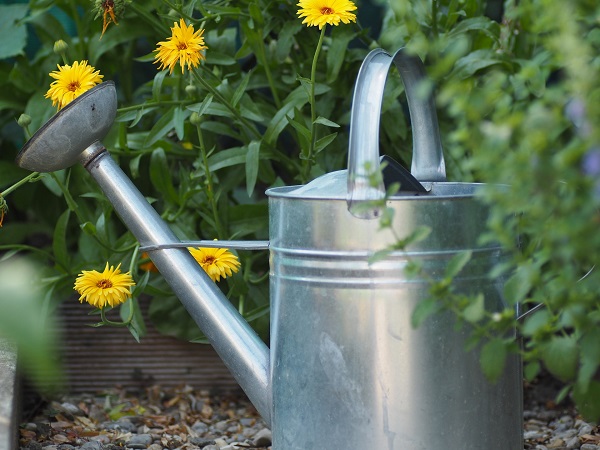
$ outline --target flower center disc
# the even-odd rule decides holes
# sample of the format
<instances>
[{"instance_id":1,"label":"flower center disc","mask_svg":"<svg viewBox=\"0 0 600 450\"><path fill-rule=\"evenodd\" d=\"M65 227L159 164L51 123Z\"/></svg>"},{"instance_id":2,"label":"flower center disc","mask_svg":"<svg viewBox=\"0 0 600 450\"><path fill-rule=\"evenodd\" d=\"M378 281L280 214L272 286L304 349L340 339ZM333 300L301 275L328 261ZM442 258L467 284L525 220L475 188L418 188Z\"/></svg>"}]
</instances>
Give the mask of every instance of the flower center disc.
<instances>
[{"instance_id":1,"label":"flower center disc","mask_svg":"<svg viewBox=\"0 0 600 450\"><path fill-rule=\"evenodd\" d=\"M98 288L105 289L111 288L113 285L111 281L106 279L101 279L103 280L98 281L97 286Z\"/></svg>"},{"instance_id":2,"label":"flower center disc","mask_svg":"<svg viewBox=\"0 0 600 450\"><path fill-rule=\"evenodd\" d=\"M187 45L184 43L179 43L177 46L178 50L185 50L187 49Z\"/></svg>"},{"instance_id":3,"label":"flower center disc","mask_svg":"<svg viewBox=\"0 0 600 450\"><path fill-rule=\"evenodd\" d=\"M203 260L204 264L209 264L209 265L214 263L215 262L215 258L212 256L208 256Z\"/></svg>"},{"instance_id":4,"label":"flower center disc","mask_svg":"<svg viewBox=\"0 0 600 450\"><path fill-rule=\"evenodd\" d=\"M78 89L80 88L80 84L78 81L74 81L70 83L69 84L67 88L69 91L74 92Z\"/></svg>"},{"instance_id":5,"label":"flower center disc","mask_svg":"<svg viewBox=\"0 0 600 450\"><path fill-rule=\"evenodd\" d=\"M321 10L321 14L324 15L329 15L334 13L334 12L331 8L327 7L323 7Z\"/></svg>"}]
</instances>

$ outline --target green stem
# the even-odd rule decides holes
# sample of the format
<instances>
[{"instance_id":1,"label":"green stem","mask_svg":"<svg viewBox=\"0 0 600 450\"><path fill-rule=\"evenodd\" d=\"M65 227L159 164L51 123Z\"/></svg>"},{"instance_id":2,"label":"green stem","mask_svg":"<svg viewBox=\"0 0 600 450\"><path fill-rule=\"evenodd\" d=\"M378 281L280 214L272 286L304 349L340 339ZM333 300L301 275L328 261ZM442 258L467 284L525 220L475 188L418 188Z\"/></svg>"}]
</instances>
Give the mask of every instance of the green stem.
<instances>
[{"instance_id":1,"label":"green stem","mask_svg":"<svg viewBox=\"0 0 600 450\"><path fill-rule=\"evenodd\" d=\"M83 37L85 35L79 15L77 9L77 4L72 0L69 2L72 10L72 16L76 26L77 34L79 41L79 54L77 59L80 60L84 58L85 54L85 49Z\"/></svg>"},{"instance_id":2,"label":"green stem","mask_svg":"<svg viewBox=\"0 0 600 450\"><path fill-rule=\"evenodd\" d=\"M43 175L38 172L32 172L32 173L28 175L11 186L4 191L0 193L0 197L5 197L12 192L18 188L22 185L28 182L34 182L38 180L33 178L37 177L35 176L40 176L40 180Z\"/></svg>"},{"instance_id":3,"label":"green stem","mask_svg":"<svg viewBox=\"0 0 600 450\"><path fill-rule=\"evenodd\" d=\"M438 37L438 25L437 21L438 11L438 5L437 0L432 0L432 32L436 40Z\"/></svg>"},{"instance_id":4,"label":"green stem","mask_svg":"<svg viewBox=\"0 0 600 450\"><path fill-rule=\"evenodd\" d=\"M304 184L309 181L311 167L313 163L314 151L316 139L316 102L315 95L316 71L318 59L322 46L326 29L326 25L324 25L322 29L313 59L311 71L311 79L310 97L309 101L311 106L311 142L307 153L303 162L302 180Z\"/></svg>"},{"instance_id":5,"label":"green stem","mask_svg":"<svg viewBox=\"0 0 600 450\"><path fill-rule=\"evenodd\" d=\"M206 191L208 199L211 209L218 239L224 239L224 233L219 218L217 204L214 195L214 187L211 173L210 173L207 153L200 124L196 125L198 135L199 143L203 160L205 174L207 186Z\"/></svg>"},{"instance_id":6,"label":"green stem","mask_svg":"<svg viewBox=\"0 0 600 450\"><path fill-rule=\"evenodd\" d=\"M104 307L100 309L102 322L107 325L118 327L125 327L129 325L130 324L133 317L133 313L134 309L133 307L134 306L130 307L130 313L127 321L123 322L115 322L110 320L106 318L105 311ZM132 301L130 298L128 301Z\"/></svg>"},{"instance_id":7,"label":"green stem","mask_svg":"<svg viewBox=\"0 0 600 450\"><path fill-rule=\"evenodd\" d=\"M189 100L184 101L180 100L167 100L163 101L155 102L150 102L118 108L116 112L121 113L142 109L148 107L148 108L164 106L173 105L180 105L184 106L190 104L195 103L195 101Z\"/></svg>"},{"instance_id":8,"label":"green stem","mask_svg":"<svg viewBox=\"0 0 600 450\"><path fill-rule=\"evenodd\" d=\"M260 52L260 59L262 60L262 64L265 70L265 73L270 87L277 110L281 109L281 103L279 95L267 60L265 46L265 42L261 39Z\"/></svg>"},{"instance_id":9,"label":"green stem","mask_svg":"<svg viewBox=\"0 0 600 450\"><path fill-rule=\"evenodd\" d=\"M254 136L255 138L260 140L262 137L261 135L247 119L243 117L239 111L226 99L225 99L221 93L212 86L203 78L195 72L193 72L194 78L221 103L234 115L236 119L242 123Z\"/></svg>"}]
</instances>

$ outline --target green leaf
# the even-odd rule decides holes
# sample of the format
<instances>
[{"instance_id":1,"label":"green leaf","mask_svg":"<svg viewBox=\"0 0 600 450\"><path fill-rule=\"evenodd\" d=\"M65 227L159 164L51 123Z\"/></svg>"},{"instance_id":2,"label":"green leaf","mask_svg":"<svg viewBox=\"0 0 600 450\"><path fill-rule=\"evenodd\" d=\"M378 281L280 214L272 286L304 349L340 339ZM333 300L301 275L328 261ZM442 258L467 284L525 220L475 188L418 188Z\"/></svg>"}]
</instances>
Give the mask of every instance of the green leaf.
<instances>
[{"instance_id":1,"label":"green leaf","mask_svg":"<svg viewBox=\"0 0 600 450\"><path fill-rule=\"evenodd\" d=\"M69 267L69 255L66 240L68 223L70 216L70 209L67 209L62 213L57 222L53 235L53 252L58 264L65 268Z\"/></svg>"},{"instance_id":2,"label":"green leaf","mask_svg":"<svg viewBox=\"0 0 600 450\"><path fill-rule=\"evenodd\" d=\"M411 325L415 328L419 327L428 317L440 311L441 307L440 302L439 303L435 297L431 297L424 299L420 300L416 307L414 309L412 313L411 320Z\"/></svg>"},{"instance_id":3,"label":"green leaf","mask_svg":"<svg viewBox=\"0 0 600 450\"><path fill-rule=\"evenodd\" d=\"M576 339L572 336L552 336L551 341L541 346L542 354L542 359L548 371L562 381L567 381L573 379L576 373L579 354Z\"/></svg>"},{"instance_id":4,"label":"green leaf","mask_svg":"<svg viewBox=\"0 0 600 450\"><path fill-rule=\"evenodd\" d=\"M528 337L533 336L540 332L545 328L551 327L553 319L550 313L546 309L542 309L532 313L526 318L521 331L523 335Z\"/></svg>"},{"instance_id":5,"label":"green leaf","mask_svg":"<svg viewBox=\"0 0 600 450\"><path fill-rule=\"evenodd\" d=\"M252 141L248 146L248 150L246 154L246 187L248 196L251 197L253 193L257 178L259 165L260 151L260 141Z\"/></svg>"},{"instance_id":6,"label":"green leaf","mask_svg":"<svg viewBox=\"0 0 600 450\"><path fill-rule=\"evenodd\" d=\"M348 45L355 36L355 34L352 27L334 27L331 33L332 38L329 50L326 58L327 68L326 79L328 83L332 83L338 79L340 70L344 62Z\"/></svg>"},{"instance_id":7,"label":"green leaf","mask_svg":"<svg viewBox=\"0 0 600 450\"><path fill-rule=\"evenodd\" d=\"M465 19L458 23L459 24L448 33L448 39L455 39L460 34L472 31L479 31L496 41L498 40L500 33L500 27L498 23L484 16L479 16Z\"/></svg>"},{"instance_id":8,"label":"green leaf","mask_svg":"<svg viewBox=\"0 0 600 450\"><path fill-rule=\"evenodd\" d=\"M333 133L317 140L315 144L315 154L317 154L327 147L330 144L334 141L338 134L339 133Z\"/></svg>"},{"instance_id":9,"label":"green leaf","mask_svg":"<svg viewBox=\"0 0 600 450\"><path fill-rule=\"evenodd\" d=\"M299 134L302 139L304 139L304 142L307 143L311 141L311 132L309 128L307 127L302 123L296 120L289 116L287 117L288 121L292 126Z\"/></svg>"},{"instance_id":10,"label":"green leaf","mask_svg":"<svg viewBox=\"0 0 600 450\"><path fill-rule=\"evenodd\" d=\"M293 112L295 108L300 108L308 102L308 98L303 88L298 87L284 100L282 108L274 115L267 128L264 134L263 141L267 145L274 145L279 135L289 122L289 117L293 117Z\"/></svg>"},{"instance_id":11,"label":"green leaf","mask_svg":"<svg viewBox=\"0 0 600 450\"><path fill-rule=\"evenodd\" d=\"M161 71L160 71L155 75L152 87L152 96L154 100L155 101L159 101L163 82L168 72L166 69Z\"/></svg>"},{"instance_id":12,"label":"green leaf","mask_svg":"<svg viewBox=\"0 0 600 450\"><path fill-rule=\"evenodd\" d=\"M465 320L471 323L475 323L483 319L485 312L484 302L484 298L483 294L478 294L475 298L471 300L469 304L463 311L463 316Z\"/></svg>"},{"instance_id":13,"label":"green leaf","mask_svg":"<svg viewBox=\"0 0 600 450\"><path fill-rule=\"evenodd\" d=\"M494 338L484 344L481 350L480 359L480 364L483 372L489 381L494 382L498 380L502 374L504 370L507 353L506 345L502 339Z\"/></svg>"},{"instance_id":14,"label":"green leaf","mask_svg":"<svg viewBox=\"0 0 600 450\"><path fill-rule=\"evenodd\" d=\"M120 312L121 319L124 321L128 319L131 312L131 308L133 308L133 313L131 321L127 328L138 343L146 333L146 328L141 310L137 299L133 298L121 305ZM148 272L144 275L147 279Z\"/></svg>"},{"instance_id":15,"label":"green leaf","mask_svg":"<svg viewBox=\"0 0 600 450\"><path fill-rule=\"evenodd\" d=\"M453 70L452 76L461 79L465 79L472 76L478 71L495 65L502 64L503 62L498 55L491 50L485 49L474 51L459 59L456 63Z\"/></svg>"},{"instance_id":16,"label":"green leaf","mask_svg":"<svg viewBox=\"0 0 600 450\"><path fill-rule=\"evenodd\" d=\"M184 124L186 119L191 115L190 111L182 109L181 107L175 107L174 112L173 118L175 130L177 137L180 141L184 139Z\"/></svg>"},{"instance_id":17,"label":"green leaf","mask_svg":"<svg viewBox=\"0 0 600 450\"><path fill-rule=\"evenodd\" d=\"M236 107L239 102L246 91L252 72L249 71L242 79L240 83L233 94L231 102L233 107Z\"/></svg>"},{"instance_id":18,"label":"green leaf","mask_svg":"<svg viewBox=\"0 0 600 450\"><path fill-rule=\"evenodd\" d=\"M225 150L223 150L210 156L208 159L209 169L212 172L223 168L246 163L246 155L247 151L248 151L246 147L236 147Z\"/></svg>"},{"instance_id":19,"label":"green leaf","mask_svg":"<svg viewBox=\"0 0 600 450\"><path fill-rule=\"evenodd\" d=\"M315 121L315 123L324 125L330 127L338 128L341 126L340 125L336 123L321 116L319 116Z\"/></svg>"},{"instance_id":20,"label":"green leaf","mask_svg":"<svg viewBox=\"0 0 600 450\"><path fill-rule=\"evenodd\" d=\"M171 108L156 122L148 134L143 144L144 147L150 147L159 140L165 136L168 132L174 128L174 112L175 108Z\"/></svg>"},{"instance_id":21,"label":"green leaf","mask_svg":"<svg viewBox=\"0 0 600 450\"><path fill-rule=\"evenodd\" d=\"M527 363L524 367L524 376L526 380L531 381L540 373L541 369L541 364L537 361L532 361L534 362Z\"/></svg>"},{"instance_id":22,"label":"green leaf","mask_svg":"<svg viewBox=\"0 0 600 450\"><path fill-rule=\"evenodd\" d=\"M301 21L286 21L279 32L277 38L275 53L278 62L281 63L287 58L290 53L292 46L294 42L293 38L302 28Z\"/></svg>"},{"instance_id":23,"label":"green leaf","mask_svg":"<svg viewBox=\"0 0 600 450\"><path fill-rule=\"evenodd\" d=\"M152 153L150 161L150 179L156 190L162 193L172 203L178 204L179 200L175 188L174 188L167 158L163 148L157 148Z\"/></svg>"},{"instance_id":24,"label":"green leaf","mask_svg":"<svg viewBox=\"0 0 600 450\"><path fill-rule=\"evenodd\" d=\"M600 419L600 382L595 380L589 384L587 389L583 390L576 385L573 390L573 397L578 411L587 421L596 422Z\"/></svg>"},{"instance_id":25,"label":"green leaf","mask_svg":"<svg viewBox=\"0 0 600 450\"><path fill-rule=\"evenodd\" d=\"M398 240L394 246L396 250L404 250L408 246L415 243L420 242L427 238L431 234L432 228L424 225L420 225L410 235L403 239Z\"/></svg>"},{"instance_id":26,"label":"green leaf","mask_svg":"<svg viewBox=\"0 0 600 450\"><path fill-rule=\"evenodd\" d=\"M515 272L506 282L504 286L504 296L511 305L515 305L523 301L531 289L532 285L531 278L528 271L518 268Z\"/></svg>"},{"instance_id":27,"label":"green leaf","mask_svg":"<svg viewBox=\"0 0 600 450\"><path fill-rule=\"evenodd\" d=\"M22 19L27 15L28 9L27 4L15 4L11 5L0 5L0 60L22 54L23 55L27 40L27 29Z\"/></svg>"},{"instance_id":28,"label":"green leaf","mask_svg":"<svg viewBox=\"0 0 600 450\"><path fill-rule=\"evenodd\" d=\"M198 327L186 310L176 297L172 296L166 296L162 297L155 297L151 299L148 311L149 318L152 323L160 333L188 341L200 338L202 334Z\"/></svg>"},{"instance_id":29,"label":"green leaf","mask_svg":"<svg viewBox=\"0 0 600 450\"><path fill-rule=\"evenodd\" d=\"M191 111L195 112L200 116L202 116L207 110L211 104L213 99L213 94L208 94L202 102L200 103L195 104L187 106L187 108Z\"/></svg>"},{"instance_id":30,"label":"green leaf","mask_svg":"<svg viewBox=\"0 0 600 450\"><path fill-rule=\"evenodd\" d=\"M445 273L445 277L451 279L458 275L470 260L472 256L472 250L465 250L454 255L449 262L446 268Z\"/></svg>"}]
</instances>

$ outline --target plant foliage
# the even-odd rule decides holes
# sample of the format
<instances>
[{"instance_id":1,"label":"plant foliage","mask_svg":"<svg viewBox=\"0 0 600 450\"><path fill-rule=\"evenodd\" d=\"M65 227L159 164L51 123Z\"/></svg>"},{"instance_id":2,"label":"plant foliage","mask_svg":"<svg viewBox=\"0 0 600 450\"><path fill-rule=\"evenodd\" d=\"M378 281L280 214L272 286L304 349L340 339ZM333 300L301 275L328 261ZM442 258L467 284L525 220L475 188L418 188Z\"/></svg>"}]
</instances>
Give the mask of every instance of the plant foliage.
<instances>
[{"instance_id":1,"label":"plant foliage","mask_svg":"<svg viewBox=\"0 0 600 450\"><path fill-rule=\"evenodd\" d=\"M31 0L27 3L0 6L0 186L7 205L0 240L5 259L24 251L43 262L47 304L54 305L72 295L73 280L82 269L101 268L107 261L129 267L140 288L133 294L150 296L149 317L161 331L187 339L202 337L159 275L144 273L135 240L115 216L113 209L81 167L35 176L14 166L14 157L28 136L16 123L22 113L31 117L27 129L35 132L56 111L44 96L61 57L52 51L56 40L66 41L68 61L87 60L118 86L120 108L115 124L103 144L181 239L268 239L267 187L305 183L319 175L345 167L351 94L360 64L371 48L382 47L391 52L405 46L424 60L435 89L446 161L451 179L508 185L504 191L490 190L482 200L490 204L488 240L500 241L511 257L490 276L506 276L506 312L486 312L483 299L454 296L451 283L431 287L436 297L416 310L416 324L445 306L474 328L473 342L485 338L481 359L484 371L491 379L499 374L507 352L522 351L526 376L533 379L543 366L564 383L582 412L592 419L600 419L600 266L600 209L600 6L592 0L401 0L358 2L358 22L327 28L313 78L310 69L320 38L319 29L302 26L295 3L285 0L209 0L124 2L101 38L104 16L88 0ZM218 285L266 339L268 325L268 265L266 253L239 251L242 270ZM153 63L155 44L168 38L170 26L181 18L205 30L206 60L194 71L158 71ZM389 77L382 114L380 138L381 151L409 165L411 138L397 75ZM137 300L126 305L131 333L143 338L144 326ZM515 327L526 338L522 349L504 335ZM538 304L543 306L519 322L517 313ZM449 278L466 263L467 254L456 259Z\"/></svg>"}]
</instances>

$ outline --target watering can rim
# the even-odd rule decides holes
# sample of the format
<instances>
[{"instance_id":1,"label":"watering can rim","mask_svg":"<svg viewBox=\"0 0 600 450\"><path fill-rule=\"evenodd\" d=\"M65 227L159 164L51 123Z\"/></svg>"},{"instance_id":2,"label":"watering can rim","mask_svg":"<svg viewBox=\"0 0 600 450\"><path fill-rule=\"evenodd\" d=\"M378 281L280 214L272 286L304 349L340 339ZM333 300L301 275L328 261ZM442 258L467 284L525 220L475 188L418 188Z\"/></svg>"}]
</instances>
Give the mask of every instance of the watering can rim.
<instances>
[{"instance_id":1,"label":"watering can rim","mask_svg":"<svg viewBox=\"0 0 600 450\"><path fill-rule=\"evenodd\" d=\"M488 186L494 186L504 190L508 185L476 182L442 181L437 181L433 182L422 182L428 193L402 192L392 195L387 198L390 201L433 201L459 199L469 199L477 196L482 189ZM314 182L328 176L341 176L346 175L347 169L331 172L322 176L305 185L294 185L273 187L266 190L265 193L268 197L295 200L328 200L347 201L347 197L345 193L314 193L316 192L298 193L297 191L310 186Z\"/></svg>"}]
</instances>

